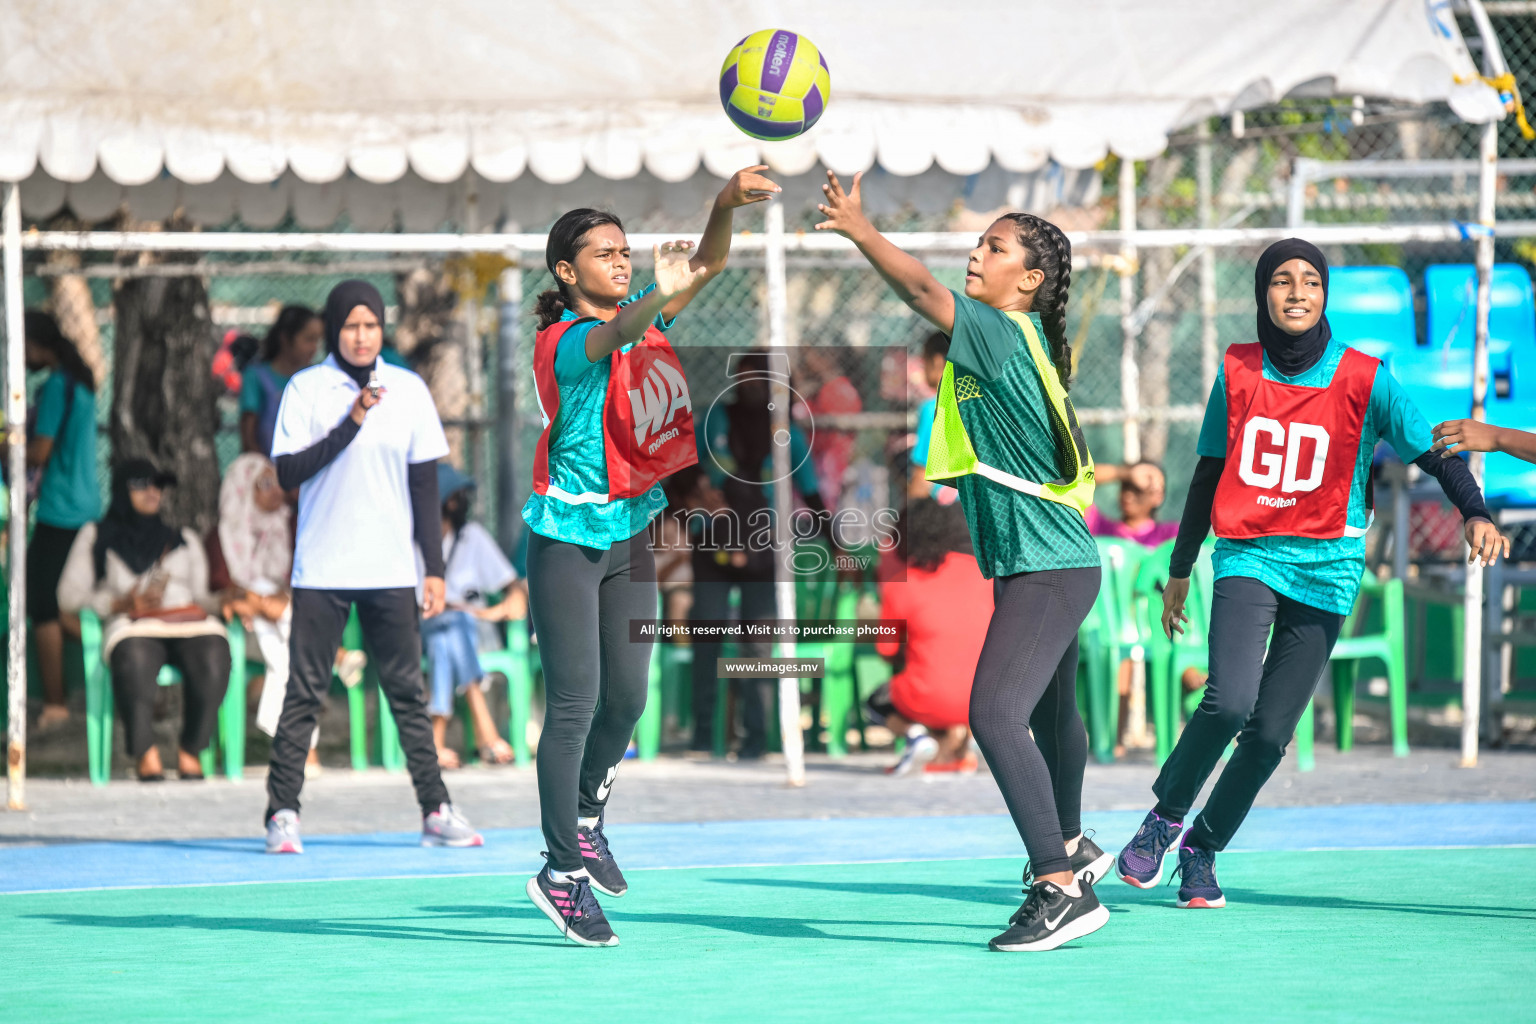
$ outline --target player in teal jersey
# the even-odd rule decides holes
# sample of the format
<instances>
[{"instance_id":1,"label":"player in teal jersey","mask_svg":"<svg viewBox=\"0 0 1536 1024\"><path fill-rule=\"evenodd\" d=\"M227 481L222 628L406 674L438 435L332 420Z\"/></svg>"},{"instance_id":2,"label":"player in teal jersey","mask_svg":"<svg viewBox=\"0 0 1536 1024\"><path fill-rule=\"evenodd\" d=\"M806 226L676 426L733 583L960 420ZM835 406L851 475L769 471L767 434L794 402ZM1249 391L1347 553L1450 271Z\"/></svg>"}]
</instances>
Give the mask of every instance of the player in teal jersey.
<instances>
[{"instance_id":1,"label":"player in teal jersey","mask_svg":"<svg viewBox=\"0 0 1536 1024\"><path fill-rule=\"evenodd\" d=\"M1438 480L1464 518L1473 558L1490 563L1509 544L1492 524L1478 487L1463 462L1433 454L1430 427L1395 379L1378 363L1332 338L1325 314L1328 265L1321 252L1305 240L1291 239L1273 244L1257 263L1255 286L1258 345L1232 346L1211 394L1197 449L1200 459L1190 487L1164 593L1163 630L1182 632L1190 572L1215 517L1218 539L1213 558L1216 579L1210 626L1210 675L1204 697L1152 787L1159 801L1117 860L1121 880L1146 889L1159 883L1165 857L1177 847L1181 907L1222 907L1226 903L1214 872L1214 854L1225 848L1280 760L1313 692L1358 592L1364 568L1372 457L1379 439ZM1181 845L1185 817L1234 735L1238 747ZM1351 430L1359 437L1354 451L1347 450Z\"/></svg>"}]
</instances>

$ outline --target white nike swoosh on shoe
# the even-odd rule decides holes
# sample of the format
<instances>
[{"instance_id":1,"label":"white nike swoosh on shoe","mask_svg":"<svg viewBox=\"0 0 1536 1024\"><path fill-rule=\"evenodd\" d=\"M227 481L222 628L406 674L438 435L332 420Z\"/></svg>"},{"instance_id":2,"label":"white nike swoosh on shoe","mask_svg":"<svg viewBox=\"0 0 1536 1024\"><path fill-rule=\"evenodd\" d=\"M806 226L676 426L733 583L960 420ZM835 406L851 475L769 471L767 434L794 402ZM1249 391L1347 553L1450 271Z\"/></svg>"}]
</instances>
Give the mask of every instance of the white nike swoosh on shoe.
<instances>
[{"instance_id":1,"label":"white nike swoosh on shoe","mask_svg":"<svg viewBox=\"0 0 1536 1024\"><path fill-rule=\"evenodd\" d=\"M1045 921L1045 925L1048 931L1055 931L1063 919L1067 916L1071 909L1070 905L1052 922L1048 917Z\"/></svg>"}]
</instances>

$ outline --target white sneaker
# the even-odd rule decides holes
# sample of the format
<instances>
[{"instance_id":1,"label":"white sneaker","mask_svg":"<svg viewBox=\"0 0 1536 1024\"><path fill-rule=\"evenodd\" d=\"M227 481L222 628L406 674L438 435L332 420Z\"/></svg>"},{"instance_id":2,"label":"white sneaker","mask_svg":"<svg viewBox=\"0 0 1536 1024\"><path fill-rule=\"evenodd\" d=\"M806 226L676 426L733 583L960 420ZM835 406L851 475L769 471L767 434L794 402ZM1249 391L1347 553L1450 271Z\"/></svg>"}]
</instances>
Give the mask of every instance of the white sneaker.
<instances>
[{"instance_id":1,"label":"white sneaker","mask_svg":"<svg viewBox=\"0 0 1536 1024\"><path fill-rule=\"evenodd\" d=\"M483 846L483 838L451 803L443 802L438 809L424 816L421 840L421 846L474 847Z\"/></svg>"},{"instance_id":2,"label":"white sneaker","mask_svg":"<svg viewBox=\"0 0 1536 1024\"><path fill-rule=\"evenodd\" d=\"M266 834L266 853L271 854L303 854L303 848L298 813L289 809L280 809L268 820Z\"/></svg>"},{"instance_id":3,"label":"white sneaker","mask_svg":"<svg viewBox=\"0 0 1536 1024\"><path fill-rule=\"evenodd\" d=\"M898 762L886 770L890 776L903 776L932 761L937 755L939 748L938 742L925 732L914 737L908 737L906 749Z\"/></svg>"}]
</instances>

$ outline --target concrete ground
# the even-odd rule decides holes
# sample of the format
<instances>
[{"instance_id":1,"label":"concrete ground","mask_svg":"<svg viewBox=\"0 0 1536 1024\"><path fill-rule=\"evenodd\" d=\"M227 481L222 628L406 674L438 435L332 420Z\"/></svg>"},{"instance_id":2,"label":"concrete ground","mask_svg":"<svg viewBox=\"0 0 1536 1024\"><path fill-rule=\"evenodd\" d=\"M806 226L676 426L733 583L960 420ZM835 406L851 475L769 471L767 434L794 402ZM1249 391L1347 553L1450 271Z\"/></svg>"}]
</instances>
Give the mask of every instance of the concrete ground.
<instances>
[{"instance_id":1,"label":"concrete ground","mask_svg":"<svg viewBox=\"0 0 1536 1024\"><path fill-rule=\"evenodd\" d=\"M986 769L973 776L885 776L888 752L833 759L812 755L804 789L789 789L777 758L755 763L697 762L667 755L651 763L627 762L615 786L608 816L616 823L1000 814L1007 811ZM0 813L0 845L40 844L72 841L236 837L257 835L265 805L264 770L257 766L241 781L139 783L121 778L100 789L78 779L32 779L27 784L27 811ZM1365 746L1343 755L1319 744L1316 771L1302 774L1289 756L1257 800L1260 806L1279 806L1536 800L1536 751L1485 752L1477 769L1460 769L1453 749L1418 749L1409 758L1393 758L1386 746ZM413 829L417 815L408 777L375 770L360 773L332 768L306 785L303 811L306 834L350 834ZM532 769L474 767L447 774L454 799L479 827L489 828L529 827L538 825L536 777ZM1144 753L1134 752L1128 760L1111 765L1089 764L1084 789L1085 824L1092 828L1092 811L1140 810L1150 806L1155 767Z\"/></svg>"}]
</instances>

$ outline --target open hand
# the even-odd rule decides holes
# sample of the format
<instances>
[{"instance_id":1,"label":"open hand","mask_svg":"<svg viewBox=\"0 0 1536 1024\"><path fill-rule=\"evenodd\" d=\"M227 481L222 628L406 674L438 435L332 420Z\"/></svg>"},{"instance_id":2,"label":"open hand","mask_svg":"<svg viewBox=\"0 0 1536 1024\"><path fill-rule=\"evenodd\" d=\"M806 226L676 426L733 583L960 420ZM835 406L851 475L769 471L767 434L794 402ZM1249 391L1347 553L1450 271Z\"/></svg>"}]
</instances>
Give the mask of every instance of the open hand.
<instances>
[{"instance_id":1,"label":"open hand","mask_svg":"<svg viewBox=\"0 0 1536 1024\"><path fill-rule=\"evenodd\" d=\"M1161 619L1166 638L1172 640L1175 633L1183 634L1185 630L1182 624L1189 621L1185 608L1190 586L1190 579L1186 577L1182 579L1170 578L1163 590L1163 610Z\"/></svg>"},{"instance_id":2,"label":"open hand","mask_svg":"<svg viewBox=\"0 0 1536 1024\"><path fill-rule=\"evenodd\" d=\"M1492 452L1498 450L1498 427L1472 419L1459 419L1439 423L1432 430L1434 441L1431 451L1442 451L1442 459L1464 452Z\"/></svg>"},{"instance_id":3,"label":"open hand","mask_svg":"<svg viewBox=\"0 0 1536 1024\"><path fill-rule=\"evenodd\" d=\"M687 290L706 275L706 270L702 267L695 269L690 263L695 245L692 241L680 240L655 246L653 250L655 265L656 290L661 295L669 298Z\"/></svg>"},{"instance_id":4,"label":"open hand","mask_svg":"<svg viewBox=\"0 0 1536 1024\"><path fill-rule=\"evenodd\" d=\"M782 191L779 186L759 172L768 170L767 165L754 165L742 169L735 173L718 195L717 203L721 208L732 209L769 200L773 195Z\"/></svg>"},{"instance_id":5,"label":"open hand","mask_svg":"<svg viewBox=\"0 0 1536 1024\"><path fill-rule=\"evenodd\" d=\"M845 192L835 173L828 170L828 183L822 186L825 201L818 205L818 209L827 219L823 222L815 225L815 230L831 230L851 239L870 228L869 222L863 213L860 192L862 172L855 174L851 189Z\"/></svg>"},{"instance_id":6,"label":"open hand","mask_svg":"<svg viewBox=\"0 0 1536 1024\"><path fill-rule=\"evenodd\" d=\"M1510 551L1510 541L1491 523L1486 520L1478 519L1465 524L1464 531L1470 550L1468 564L1478 560L1486 567L1496 563L1501 547L1504 558L1508 559Z\"/></svg>"}]
</instances>

